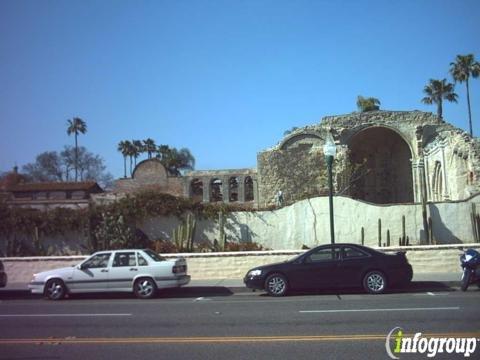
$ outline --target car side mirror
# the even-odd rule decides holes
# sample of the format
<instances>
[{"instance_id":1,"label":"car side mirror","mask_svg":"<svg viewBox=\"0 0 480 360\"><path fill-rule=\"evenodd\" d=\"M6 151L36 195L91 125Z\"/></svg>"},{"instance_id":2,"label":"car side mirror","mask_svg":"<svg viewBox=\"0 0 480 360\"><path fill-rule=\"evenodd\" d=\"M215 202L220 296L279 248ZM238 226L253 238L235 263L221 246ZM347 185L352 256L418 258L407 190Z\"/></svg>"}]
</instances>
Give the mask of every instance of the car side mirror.
<instances>
[{"instance_id":1,"label":"car side mirror","mask_svg":"<svg viewBox=\"0 0 480 360\"><path fill-rule=\"evenodd\" d=\"M306 259L308 258L305 257L303 258L297 259L295 262L295 264L297 264L301 265L306 263Z\"/></svg>"},{"instance_id":2,"label":"car side mirror","mask_svg":"<svg viewBox=\"0 0 480 360\"><path fill-rule=\"evenodd\" d=\"M78 269L83 270L84 270L88 268L86 264L81 264L77 266Z\"/></svg>"}]
</instances>

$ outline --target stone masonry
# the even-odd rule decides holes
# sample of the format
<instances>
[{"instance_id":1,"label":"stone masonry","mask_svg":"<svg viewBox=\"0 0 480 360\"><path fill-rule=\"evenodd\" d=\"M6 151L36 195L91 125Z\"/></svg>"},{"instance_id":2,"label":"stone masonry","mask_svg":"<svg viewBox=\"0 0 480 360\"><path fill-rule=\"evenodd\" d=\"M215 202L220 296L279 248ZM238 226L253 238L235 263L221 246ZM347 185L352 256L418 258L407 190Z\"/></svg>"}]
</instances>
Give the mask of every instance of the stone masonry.
<instances>
[{"instance_id":1,"label":"stone masonry","mask_svg":"<svg viewBox=\"0 0 480 360\"><path fill-rule=\"evenodd\" d=\"M327 194L327 171L323 151L325 140L329 133L333 136L338 149L334 164L334 193L376 204L408 204L421 202L423 196L426 201L435 202L467 199L480 191L480 145L477 139L470 137L467 133L444 122L439 122L435 114L417 111L374 111L324 117L319 124L297 129L283 138L278 144L257 154L257 169L246 169L191 171L180 177L169 176L158 159L145 160L137 165L131 179L121 179L117 181L116 192L130 192L145 188L153 188L179 196L189 197L202 202L244 203L254 207L264 208L275 204L280 190L286 203L292 203L298 200Z\"/></svg>"}]
</instances>

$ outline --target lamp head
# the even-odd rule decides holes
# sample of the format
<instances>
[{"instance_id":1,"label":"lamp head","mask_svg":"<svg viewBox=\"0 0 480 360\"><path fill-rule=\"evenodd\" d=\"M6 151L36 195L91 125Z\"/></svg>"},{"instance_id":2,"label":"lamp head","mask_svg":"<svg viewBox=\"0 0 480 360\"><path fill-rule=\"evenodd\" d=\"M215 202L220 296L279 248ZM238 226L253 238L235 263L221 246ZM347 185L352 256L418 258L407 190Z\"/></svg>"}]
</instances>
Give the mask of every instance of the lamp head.
<instances>
[{"instance_id":1,"label":"lamp head","mask_svg":"<svg viewBox=\"0 0 480 360\"><path fill-rule=\"evenodd\" d=\"M334 142L332 134L329 132L326 138L326 139L325 143L323 147L324 155L326 156L330 156L335 157L336 153L336 146Z\"/></svg>"}]
</instances>

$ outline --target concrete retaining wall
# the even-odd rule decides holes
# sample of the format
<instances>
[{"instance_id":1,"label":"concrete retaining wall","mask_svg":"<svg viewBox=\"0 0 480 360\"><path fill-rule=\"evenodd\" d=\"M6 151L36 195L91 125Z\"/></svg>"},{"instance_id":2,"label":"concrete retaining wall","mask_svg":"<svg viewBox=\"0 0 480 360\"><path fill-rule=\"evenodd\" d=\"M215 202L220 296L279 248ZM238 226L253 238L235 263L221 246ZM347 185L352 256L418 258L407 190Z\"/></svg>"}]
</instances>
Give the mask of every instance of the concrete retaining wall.
<instances>
[{"instance_id":1,"label":"concrete retaining wall","mask_svg":"<svg viewBox=\"0 0 480 360\"><path fill-rule=\"evenodd\" d=\"M301 201L277 210L250 212L234 212L228 215L225 224L225 233L229 242L255 242L268 249L281 250L301 249L303 244L310 247L330 242L330 234L328 197L319 197ZM387 243L387 231L390 235L392 245L398 245L403 232L401 219L405 216L405 235L409 237L410 245L426 244L426 237L423 230L422 208L420 204L390 205L377 205L351 199L346 197L336 196L334 200L335 237L337 242L361 243L361 229L364 228L364 245L371 246L378 246L379 219L381 223L382 244ZM427 204L428 215L432 220L434 238L437 244L452 244L471 243L475 241L471 221L472 203L480 209L480 194L466 201L434 203ZM70 233L49 238L40 238L43 247L53 250L48 254L63 255L85 254L87 239L83 233ZM174 229L181 223L176 216L150 218L137 225L151 240L170 240ZM220 233L217 219L213 220L197 220L194 239L195 243L208 242L212 244L215 239L220 240ZM32 235L22 236L16 234L16 242L22 241L32 247ZM6 240L0 234L0 254L6 253Z\"/></svg>"},{"instance_id":2,"label":"concrete retaining wall","mask_svg":"<svg viewBox=\"0 0 480 360\"><path fill-rule=\"evenodd\" d=\"M291 258L303 251L265 251L263 252L239 252L196 254L164 254L168 258L173 258L181 256L187 259L188 271L193 280L218 279L241 279L249 269L259 265L280 262ZM459 246L446 245L417 247L401 247L381 248L385 251L407 251L407 257L415 273L449 272L460 273L459 256L463 249L474 248L480 251L480 244L467 244ZM61 267L76 265L87 257L81 256L73 256L69 257L42 257L20 258L2 258L10 283L25 283L30 281L33 273Z\"/></svg>"},{"instance_id":3,"label":"concrete retaining wall","mask_svg":"<svg viewBox=\"0 0 480 360\"><path fill-rule=\"evenodd\" d=\"M289 206L273 211L243 212L234 212L228 216L225 227L225 231L228 241L239 242L256 242L269 249L299 249L304 245L311 247L330 242L328 197L319 197L301 201ZM334 198L335 235L337 242L361 243L361 229L364 229L364 244L368 246L378 246L378 224L381 219L381 228L382 244L387 243L387 231L389 232L392 246L399 244L399 239L402 235L402 217L405 216L405 235L409 237L411 245L425 244L426 238L423 229L422 208L420 204L398 205L375 205L338 196ZM431 203L427 204L428 214L432 221L434 239L438 244L457 244L474 242L471 221L472 203L476 205L480 198L478 196L467 201L457 202ZM177 218L156 217L148 220L139 226L152 239L169 239L173 230L179 223ZM217 221L197 221L195 241L212 241L220 238Z\"/></svg>"}]
</instances>

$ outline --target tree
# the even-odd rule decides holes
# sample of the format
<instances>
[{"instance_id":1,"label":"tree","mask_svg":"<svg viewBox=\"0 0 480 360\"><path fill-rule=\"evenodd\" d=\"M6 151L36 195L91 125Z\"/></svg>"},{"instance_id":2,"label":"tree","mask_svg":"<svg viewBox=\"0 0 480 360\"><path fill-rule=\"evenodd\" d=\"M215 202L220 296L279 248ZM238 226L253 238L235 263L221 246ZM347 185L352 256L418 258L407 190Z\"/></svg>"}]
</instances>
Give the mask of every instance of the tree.
<instances>
[{"instance_id":1,"label":"tree","mask_svg":"<svg viewBox=\"0 0 480 360\"><path fill-rule=\"evenodd\" d=\"M75 148L71 146L65 146L63 151L60 154L55 151L45 152L38 155L35 162L27 164L23 166L23 173L27 176L30 181L39 182L48 182L69 181L69 172L73 167L75 156L78 155L78 174L81 181L85 181L89 180L98 182L103 188L111 186L113 179L112 175L106 171L106 167L101 157L90 152L84 147Z\"/></svg>"},{"instance_id":2,"label":"tree","mask_svg":"<svg viewBox=\"0 0 480 360\"><path fill-rule=\"evenodd\" d=\"M124 158L124 178L128 177L127 176L127 164L126 166L127 157L129 153L129 148L128 141L120 141L117 148L118 151L121 152Z\"/></svg>"},{"instance_id":3,"label":"tree","mask_svg":"<svg viewBox=\"0 0 480 360\"><path fill-rule=\"evenodd\" d=\"M148 155L148 159L151 159L153 153L156 151L157 147L154 140L150 138L143 140L144 148Z\"/></svg>"},{"instance_id":4,"label":"tree","mask_svg":"<svg viewBox=\"0 0 480 360\"><path fill-rule=\"evenodd\" d=\"M81 181L97 181L102 187L106 187L110 185L113 180L113 176L106 171L106 167L103 160L100 156L87 151L86 147L79 147L79 159L78 164L79 176ZM73 149L69 147L66 147L67 151L73 151Z\"/></svg>"},{"instance_id":5,"label":"tree","mask_svg":"<svg viewBox=\"0 0 480 360\"><path fill-rule=\"evenodd\" d=\"M423 91L427 96L422 99L422 102L426 104L431 104L435 103L437 106L437 115L439 122L443 120L443 112L442 103L444 99L450 102L457 102L458 95L454 92L454 84L448 83L446 79L438 80L434 79L430 79L428 84L425 87Z\"/></svg>"},{"instance_id":6,"label":"tree","mask_svg":"<svg viewBox=\"0 0 480 360\"><path fill-rule=\"evenodd\" d=\"M132 151L132 155L134 158L134 162L136 168L137 162L137 158L138 158L140 154L144 152L144 147L142 141L138 140L133 140L132 143L133 146Z\"/></svg>"},{"instance_id":7,"label":"tree","mask_svg":"<svg viewBox=\"0 0 480 360\"><path fill-rule=\"evenodd\" d=\"M181 176L181 170L193 170L195 165L195 159L191 153L189 149L185 148L178 150L175 148L171 148L166 145L160 145L157 150L157 157L160 161L166 168L170 175L177 176Z\"/></svg>"},{"instance_id":8,"label":"tree","mask_svg":"<svg viewBox=\"0 0 480 360\"><path fill-rule=\"evenodd\" d=\"M124 141L126 155L129 156L130 160L130 176L132 176L133 168L132 170L134 151L134 146L131 141L125 140L127 141Z\"/></svg>"},{"instance_id":9,"label":"tree","mask_svg":"<svg viewBox=\"0 0 480 360\"><path fill-rule=\"evenodd\" d=\"M170 149L168 145L159 145L157 148L157 153L156 157L161 160L164 159L166 159L169 155Z\"/></svg>"},{"instance_id":10,"label":"tree","mask_svg":"<svg viewBox=\"0 0 480 360\"><path fill-rule=\"evenodd\" d=\"M39 182L51 182L64 181L65 175L62 169L62 161L59 155L56 151L48 151L37 155L36 159L34 163L30 163L23 166L23 171L32 181Z\"/></svg>"},{"instance_id":11,"label":"tree","mask_svg":"<svg viewBox=\"0 0 480 360\"><path fill-rule=\"evenodd\" d=\"M69 119L68 122L67 134L70 136L71 134L75 134L75 181L79 180L78 179L78 134L80 133L85 134L87 131L87 127L86 123L82 119L78 117L74 117L73 119Z\"/></svg>"},{"instance_id":12,"label":"tree","mask_svg":"<svg viewBox=\"0 0 480 360\"><path fill-rule=\"evenodd\" d=\"M366 98L362 96L358 96L357 99L357 104L356 102L357 107L360 112L366 112L379 110L380 102L377 98L370 97Z\"/></svg>"},{"instance_id":13,"label":"tree","mask_svg":"<svg viewBox=\"0 0 480 360\"><path fill-rule=\"evenodd\" d=\"M469 120L469 126L470 134L473 138L473 133L471 113L470 97L469 88L469 77L476 78L480 75L480 63L475 61L473 53L467 55L457 55L456 61L451 63L450 73L455 81L460 83L465 82L466 86L467 96L467 101Z\"/></svg>"}]
</instances>

